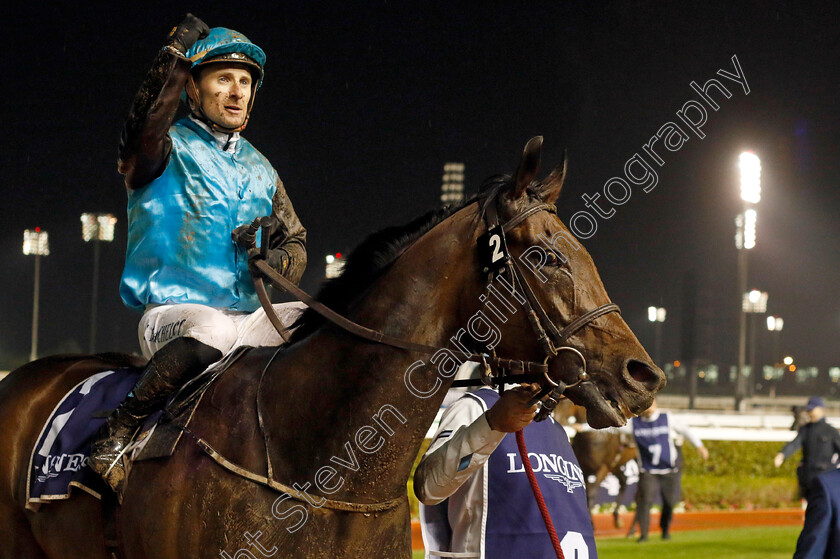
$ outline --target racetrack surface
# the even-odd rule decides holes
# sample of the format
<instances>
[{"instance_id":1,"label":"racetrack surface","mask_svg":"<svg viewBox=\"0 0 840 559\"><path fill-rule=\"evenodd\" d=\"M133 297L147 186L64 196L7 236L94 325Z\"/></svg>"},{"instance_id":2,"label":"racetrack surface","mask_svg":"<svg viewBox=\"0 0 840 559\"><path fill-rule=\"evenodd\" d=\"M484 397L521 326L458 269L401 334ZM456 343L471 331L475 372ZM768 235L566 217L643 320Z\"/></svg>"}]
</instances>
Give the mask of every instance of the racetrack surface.
<instances>
[{"instance_id":1,"label":"racetrack surface","mask_svg":"<svg viewBox=\"0 0 840 559\"><path fill-rule=\"evenodd\" d=\"M802 526L804 522L804 509L789 509L740 511L704 511L675 513L671 528L672 532L700 530L710 530L749 527L770 526ZM614 528L612 515L606 514L598 514L594 515L595 538L625 535L633 518L633 513L625 513L621 515L624 527L620 529ZM659 534L659 513L651 511L651 534Z\"/></svg>"}]
</instances>

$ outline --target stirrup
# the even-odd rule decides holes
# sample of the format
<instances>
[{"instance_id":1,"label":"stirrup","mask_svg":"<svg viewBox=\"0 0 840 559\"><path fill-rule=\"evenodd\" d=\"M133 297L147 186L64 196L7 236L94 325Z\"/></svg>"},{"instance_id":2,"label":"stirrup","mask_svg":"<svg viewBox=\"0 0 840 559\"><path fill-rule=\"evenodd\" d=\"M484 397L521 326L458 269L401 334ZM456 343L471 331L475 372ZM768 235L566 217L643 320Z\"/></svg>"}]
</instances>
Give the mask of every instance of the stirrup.
<instances>
[{"instance_id":1,"label":"stirrup","mask_svg":"<svg viewBox=\"0 0 840 559\"><path fill-rule=\"evenodd\" d=\"M122 462L122 460L126 453L132 446L130 440L129 443L123 446L123 448L119 451L114 459L109 466L102 475L103 478L107 478L117 464ZM132 435L133 440L134 435Z\"/></svg>"},{"instance_id":2,"label":"stirrup","mask_svg":"<svg viewBox=\"0 0 840 559\"><path fill-rule=\"evenodd\" d=\"M117 451L115 456L112 460L107 448L105 453L92 454L90 461L90 466L118 496L121 502L121 496L129 471L129 467L126 457L126 453L131 447L130 440L128 444L122 445L121 449ZM101 467L107 464L107 468L101 472ZM110 463L106 461L110 459ZM99 466L99 468L93 466Z\"/></svg>"}]
</instances>

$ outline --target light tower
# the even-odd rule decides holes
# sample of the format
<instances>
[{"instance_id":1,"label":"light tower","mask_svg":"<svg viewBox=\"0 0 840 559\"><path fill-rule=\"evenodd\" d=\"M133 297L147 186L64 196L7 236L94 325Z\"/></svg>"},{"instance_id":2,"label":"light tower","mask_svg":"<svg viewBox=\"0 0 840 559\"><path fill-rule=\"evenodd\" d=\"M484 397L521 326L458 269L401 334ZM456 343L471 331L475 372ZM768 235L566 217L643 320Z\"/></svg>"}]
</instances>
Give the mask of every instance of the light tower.
<instances>
[{"instance_id":1,"label":"light tower","mask_svg":"<svg viewBox=\"0 0 840 559\"><path fill-rule=\"evenodd\" d=\"M23 254L35 256L34 286L33 307L33 313L31 337L31 342L30 361L34 361L37 357L38 333L39 303L40 267L40 257L45 256L50 254L49 248L48 235L46 231L42 231L39 226L32 230L24 230Z\"/></svg>"},{"instance_id":2,"label":"light tower","mask_svg":"<svg viewBox=\"0 0 840 559\"><path fill-rule=\"evenodd\" d=\"M739 161L740 177L740 193L743 204L743 212L736 217L736 231L735 240L738 251L738 289L739 297L746 297L748 268L747 251L755 247L756 239L756 231L757 213L754 207L761 199L761 161L753 152L745 152L740 155ZM738 363L735 397L735 410L741 410L743 406L746 392L746 319L747 311L742 301L739 323L739 340Z\"/></svg>"},{"instance_id":3,"label":"light tower","mask_svg":"<svg viewBox=\"0 0 840 559\"><path fill-rule=\"evenodd\" d=\"M661 347L662 337L661 332L662 324L666 318L666 309L664 308L651 306L648 309L648 320L654 324L655 336L655 362L657 366L661 366Z\"/></svg>"},{"instance_id":4,"label":"light tower","mask_svg":"<svg viewBox=\"0 0 840 559\"><path fill-rule=\"evenodd\" d=\"M768 297L768 293L753 289L749 293L745 293L742 303L742 311L750 314L750 322L749 326L750 334L749 346L750 364L752 378L747 386L746 396L752 396L754 389L755 381L757 377L756 344L757 329L756 322L756 315L766 312Z\"/></svg>"},{"instance_id":5,"label":"light tower","mask_svg":"<svg viewBox=\"0 0 840 559\"><path fill-rule=\"evenodd\" d=\"M111 214L93 213L85 213L81 215L83 241L88 242L93 242L94 248L94 254L91 305L91 312L89 340L89 353L95 353L98 294L98 283L100 252L100 245L101 241L111 242L114 238L114 227L118 219Z\"/></svg>"},{"instance_id":6,"label":"light tower","mask_svg":"<svg viewBox=\"0 0 840 559\"><path fill-rule=\"evenodd\" d=\"M773 347L772 362L775 369L780 362L780 350L779 345L780 333L783 329L784 323L783 319L778 316L769 316L766 318L767 328L773 335Z\"/></svg>"},{"instance_id":7,"label":"light tower","mask_svg":"<svg viewBox=\"0 0 840 559\"><path fill-rule=\"evenodd\" d=\"M343 272L345 264L345 259L341 253L327 255L325 259L326 261L325 277L328 279L332 279L340 276Z\"/></svg>"},{"instance_id":8,"label":"light tower","mask_svg":"<svg viewBox=\"0 0 840 559\"><path fill-rule=\"evenodd\" d=\"M441 203L444 205L452 205L461 204L464 200L464 176L465 164L457 162L449 162L444 165L444 171L442 179L441 196Z\"/></svg>"}]
</instances>

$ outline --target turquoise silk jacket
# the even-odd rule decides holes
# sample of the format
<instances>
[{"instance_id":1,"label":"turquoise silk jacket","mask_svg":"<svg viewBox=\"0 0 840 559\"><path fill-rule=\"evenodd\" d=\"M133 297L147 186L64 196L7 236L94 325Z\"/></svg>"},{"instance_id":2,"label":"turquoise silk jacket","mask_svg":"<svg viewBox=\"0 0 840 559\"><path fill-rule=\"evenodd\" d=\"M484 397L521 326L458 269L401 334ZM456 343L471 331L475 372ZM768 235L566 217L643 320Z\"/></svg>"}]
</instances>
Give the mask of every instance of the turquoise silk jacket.
<instances>
[{"instance_id":1,"label":"turquoise silk jacket","mask_svg":"<svg viewBox=\"0 0 840 559\"><path fill-rule=\"evenodd\" d=\"M120 290L123 301L131 308L142 309L151 304L192 303L252 312L259 304L247 266L247 254L231 241L231 230L270 213L278 176L265 157L243 138L236 143L236 153L227 153L218 148L213 137L193 121L183 118L170 129L172 150L168 164L162 175L143 188L128 191L128 249Z\"/></svg>"},{"instance_id":2,"label":"turquoise silk jacket","mask_svg":"<svg viewBox=\"0 0 840 559\"><path fill-rule=\"evenodd\" d=\"M128 307L142 311L150 305L192 303L246 312L254 311L260 306L247 265L247 253L230 239L235 228L267 215L275 216L279 225L269 236L267 262L291 281L298 284L306 264L306 233L295 212L277 173L267 159L240 135L231 152L221 149L213 135L194 120L187 118L172 123L190 67L190 61L169 52L161 52L137 95L122 135L119 153L119 168L128 190L128 237L126 259L119 293Z\"/></svg>"}]
</instances>

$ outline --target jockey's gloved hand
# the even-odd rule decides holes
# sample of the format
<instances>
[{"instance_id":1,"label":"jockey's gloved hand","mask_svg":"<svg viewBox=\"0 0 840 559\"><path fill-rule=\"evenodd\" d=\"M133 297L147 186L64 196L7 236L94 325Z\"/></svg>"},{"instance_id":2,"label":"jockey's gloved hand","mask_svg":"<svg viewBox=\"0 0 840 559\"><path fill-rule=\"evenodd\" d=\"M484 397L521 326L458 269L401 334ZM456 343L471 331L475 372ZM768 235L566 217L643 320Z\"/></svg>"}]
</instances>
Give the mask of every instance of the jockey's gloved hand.
<instances>
[{"instance_id":1,"label":"jockey's gloved hand","mask_svg":"<svg viewBox=\"0 0 840 559\"><path fill-rule=\"evenodd\" d=\"M231 237L234 243L248 250L256 247L256 234L259 229L259 218L249 225L247 224L236 227L232 232Z\"/></svg>"},{"instance_id":2,"label":"jockey's gloved hand","mask_svg":"<svg viewBox=\"0 0 840 559\"><path fill-rule=\"evenodd\" d=\"M284 249L276 249L268 252L268 254L266 259L269 265L280 274L285 276L286 273L290 265L291 260L289 255Z\"/></svg>"},{"instance_id":3,"label":"jockey's gloved hand","mask_svg":"<svg viewBox=\"0 0 840 559\"><path fill-rule=\"evenodd\" d=\"M284 275L289 266L290 262L290 258L287 252L282 249L278 249L270 250L264 259L259 248L253 248L248 251L248 268L253 277L262 277L265 275L257 268L256 263L262 260L266 261L272 269L276 270L279 274Z\"/></svg>"},{"instance_id":4,"label":"jockey's gloved hand","mask_svg":"<svg viewBox=\"0 0 840 559\"><path fill-rule=\"evenodd\" d=\"M178 50L182 54L187 52L198 40L207 37L210 31L210 27L199 18L189 13L187 13L181 23L172 30L166 43Z\"/></svg>"}]
</instances>

